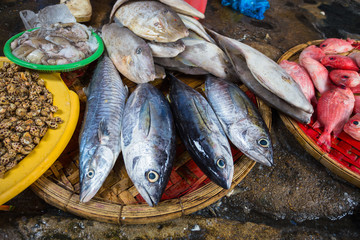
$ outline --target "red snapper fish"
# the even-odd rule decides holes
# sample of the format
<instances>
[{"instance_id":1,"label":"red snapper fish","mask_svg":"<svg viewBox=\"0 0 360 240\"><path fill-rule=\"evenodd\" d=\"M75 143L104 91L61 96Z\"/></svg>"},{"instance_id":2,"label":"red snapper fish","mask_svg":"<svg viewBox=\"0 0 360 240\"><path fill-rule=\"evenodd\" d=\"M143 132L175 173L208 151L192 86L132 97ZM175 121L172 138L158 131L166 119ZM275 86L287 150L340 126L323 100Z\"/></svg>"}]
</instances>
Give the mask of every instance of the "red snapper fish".
<instances>
[{"instance_id":1,"label":"red snapper fish","mask_svg":"<svg viewBox=\"0 0 360 240\"><path fill-rule=\"evenodd\" d=\"M330 71L329 76L333 83L337 84L335 85L343 86L347 87L354 88L360 84L360 76L358 73L358 72L350 70L341 70L338 69Z\"/></svg>"},{"instance_id":2,"label":"red snapper fish","mask_svg":"<svg viewBox=\"0 0 360 240\"><path fill-rule=\"evenodd\" d=\"M354 114L360 113L360 96L358 95L353 96L355 97L355 104L353 112L356 113Z\"/></svg>"},{"instance_id":3,"label":"red snapper fish","mask_svg":"<svg viewBox=\"0 0 360 240\"><path fill-rule=\"evenodd\" d=\"M332 84L329 78L328 70L318 61L309 57L305 57L302 61L303 67L306 69L310 76L312 80L315 87L320 93L321 94L325 92L331 88Z\"/></svg>"},{"instance_id":4,"label":"red snapper fish","mask_svg":"<svg viewBox=\"0 0 360 240\"><path fill-rule=\"evenodd\" d=\"M331 133L333 132L335 138L342 130L344 125L348 120L354 108L354 104L355 100L352 91L348 88L342 88L337 87L325 92L318 101L317 110L317 116L318 118L313 127L316 128L323 126L324 130L317 142L319 146L323 146L324 149L328 152L330 151L331 141Z\"/></svg>"},{"instance_id":5,"label":"red snapper fish","mask_svg":"<svg viewBox=\"0 0 360 240\"><path fill-rule=\"evenodd\" d=\"M285 60L282 60L279 65L291 76L300 87L305 96L308 100L308 101L313 103L316 104L317 100L315 94L315 90L314 85L309 75L305 69L301 66L298 63Z\"/></svg>"},{"instance_id":6,"label":"red snapper fish","mask_svg":"<svg viewBox=\"0 0 360 240\"><path fill-rule=\"evenodd\" d=\"M318 47L314 45L309 45L311 46L306 47L301 53L299 57L299 61L300 65L304 65L303 64L302 62L304 58L309 57L315 60L320 61L324 56L325 58L325 52L324 54L323 50Z\"/></svg>"},{"instance_id":7,"label":"red snapper fish","mask_svg":"<svg viewBox=\"0 0 360 240\"><path fill-rule=\"evenodd\" d=\"M333 54L344 53L353 50L354 48L352 45L355 41L351 39L344 40L344 39L333 38L329 38L320 43L319 47L323 50L325 54Z\"/></svg>"},{"instance_id":8,"label":"red snapper fish","mask_svg":"<svg viewBox=\"0 0 360 240\"><path fill-rule=\"evenodd\" d=\"M353 52L347 56L351 57L357 64L359 68L360 66L360 52Z\"/></svg>"},{"instance_id":9,"label":"red snapper fish","mask_svg":"<svg viewBox=\"0 0 360 240\"><path fill-rule=\"evenodd\" d=\"M356 140L360 141L360 114L358 113L351 118L350 119L344 126L343 130L349 135Z\"/></svg>"},{"instance_id":10,"label":"red snapper fish","mask_svg":"<svg viewBox=\"0 0 360 240\"><path fill-rule=\"evenodd\" d=\"M351 70L358 71L359 69L359 68L356 63L351 57L339 55L327 55L321 59L321 63L325 66L330 67L336 69Z\"/></svg>"}]
</instances>

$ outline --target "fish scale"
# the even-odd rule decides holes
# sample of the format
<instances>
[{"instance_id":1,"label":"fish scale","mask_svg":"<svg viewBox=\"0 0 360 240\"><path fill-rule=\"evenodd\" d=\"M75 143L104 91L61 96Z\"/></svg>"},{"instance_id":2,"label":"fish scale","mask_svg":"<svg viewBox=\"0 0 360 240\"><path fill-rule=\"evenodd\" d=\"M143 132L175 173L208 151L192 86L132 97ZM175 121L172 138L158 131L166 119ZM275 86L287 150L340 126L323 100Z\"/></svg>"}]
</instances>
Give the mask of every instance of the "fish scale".
<instances>
[{"instance_id":1,"label":"fish scale","mask_svg":"<svg viewBox=\"0 0 360 240\"><path fill-rule=\"evenodd\" d=\"M122 116L128 91L127 87L123 85L119 74L110 59L106 55L99 62L89 85L86 91L88 99L82 128L80 138L80 185L81 189L80 194L80 201L85 202L89 201L97 192L113 167L118 156L121 150L120 143L120 135L122 120Z\"/></svg>"}]
</instances>

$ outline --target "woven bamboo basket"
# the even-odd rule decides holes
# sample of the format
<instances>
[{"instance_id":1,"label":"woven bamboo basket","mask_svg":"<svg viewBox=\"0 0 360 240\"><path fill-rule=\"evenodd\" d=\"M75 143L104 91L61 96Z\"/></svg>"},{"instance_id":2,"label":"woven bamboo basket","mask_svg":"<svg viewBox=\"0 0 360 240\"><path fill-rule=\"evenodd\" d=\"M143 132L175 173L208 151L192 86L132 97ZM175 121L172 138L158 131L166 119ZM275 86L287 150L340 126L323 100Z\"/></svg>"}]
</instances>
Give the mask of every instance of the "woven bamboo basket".
<instances>
[{"instance_id":1,"label":"woven bamboo basket","mask_svg":"<svg viewBox=\"0 0 360 240\"><path fill-rule=\"evenodd\" d=\"M227 194L248 174L255 164L255 162L246 157L232 145L232 150L234 161L234 178L230 189L226 190L216 185L207 178L196 165L189 155L181 141L177 138L176 158L169 182L158 206L154 207L149 207L142 198L127 175L121 154L115 166L97 194L89 203L79 203L79 155L78 138L85 107L86 98L81 90L83 86L81 79L86 79L79 70L71 73L63 73L62 77L69 87L78 93L81 104L80 114L78 126L68 146L60 157L43 176L38 179L31 187L34 192L48 203L60 209L88 219L114 223L139 224L158 222L172 219L195 212L208 206ZM200 90L204 87L204 78L198 77L180 77L184 82L195 89ZM267 125L271 127L271 109L258 100L258 105ZM166 79L152 83L165 93L169 87ZM125 79L125 82L131 91L135 89L135 84ZM255 102L255 96L241 86Z\"/></svg>"},{"instance_id":2,"label":"woven bamboo basket","mask_svg":"<svg viewBox=\"0 0 360 240\"><path fill-rule=\"evenodd\" d=\"M331 137L331 149L329 153L323 150L316 142L322 132L322 129L312 128L312 124L314 123L314 118L312 118L311 123L307 125L302 124L291 118L284 115L280 115L282 120L288 129L295 137L308 153L309 153L332 172L358 187L360 187L360 142L353 139L343 131L337 138ZM297 62L301 51L310 45L319 45L323 40L317 40L313 41L310 41L306 43L298 45L290 49L279 58L278 63L284 60L294 61ZM351 52L343 54L347 55Z\"/></svg>"}]
</instances>

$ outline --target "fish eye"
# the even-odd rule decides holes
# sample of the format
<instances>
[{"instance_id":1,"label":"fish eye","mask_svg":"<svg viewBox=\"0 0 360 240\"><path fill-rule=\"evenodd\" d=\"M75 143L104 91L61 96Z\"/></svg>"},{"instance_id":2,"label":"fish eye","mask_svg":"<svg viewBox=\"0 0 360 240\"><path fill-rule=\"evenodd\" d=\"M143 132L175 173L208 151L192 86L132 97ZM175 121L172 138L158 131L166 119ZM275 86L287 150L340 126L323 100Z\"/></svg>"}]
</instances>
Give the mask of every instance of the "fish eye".
<instances>
[{"instance_id":1,"label":"fish eye","mask_svg":"<svg viewBox=\"0 0 360 240\"><path fill-rule=\"evenodd\" d=\"M347 79L350 77L346 75L343 75L342 78Z\"/></svg>"},{"instance_id":2,"label":"fish eye","mask_svg":"<svg viewBox=\"0 0 360 240\"><path fill-rule=\"evenodd\" d=\"M169 12L169 11L170 10L166 9L162 12L165 14Z\"/></svg>"},{"instance_id":3,"label":"fish eye","mask_svg":"<svg viewBox=\"0 0 360 240\"><path fill-rule=\"evenodd\" d=\"M91 179L94 177L95 173L96 172L92 169L89 169L88 173L87 171L87 177Z\"/></svg>"},{"instance_id":4,"label":"fish eye","mask_svg":"<svg viewBox=\"0 0 360 240\"><path fill-rule=\"evenodd\" d=\"M220 168L225 168L225 163L224 159L221 158L217 160L217 166Z\"/></svg>"},{"instance_id":5,"label":"fish eye","mask_svg":"<svg viewBox=\"0 0 360 240\"><path fill-rule=\"evenodd\" d=\"M327 45L326 44L322 44L321 47L326 47Z\"/></svg>"},{"instance_id":6,"label":"fish eye","mask_svg":"<svg viewBox=\"0 0 360 240\"><path fill-rule=\"evenodd\" d=\"M159 174L157 172L153 171L149 171L147 174L147 178L149 182L153 183L157 181L159 178Z\"/></svg>"},{"instance_id":7,"label":"fish eye","mask_svg":"<svg viewBox=\"0 0 360 240\"><path fill-rule=\"evenodd\" d=\"M264 147L269 147L269 141L266 139L261 139L257 141L259 142L258 143L260 146L266 148Z\"/></svg>"},{"instance_id":8,"label":"fish eye","mask_svg":"<svg viewBox=\"0 0 360 240\"><path fill-rule=\"evenodd\" d=\"M355 120L354 122L353 120L353 124L356 126L360 125L359 124L359 121Z\"/></svg>"},{"instance_id":9,"label":"fish eye","mask_svg":"<svg viewBox=\"0 0 360 240\"><path fill-rule=\"evenodd\" d=\"M329 57L329 60L335 60L337 58L333 57Z\"/></svg>"},{"instance_id":10,"label":"fish eye","mask_svg":"<svg viewBox=\"0 0 360 240\"><path fill-rule=\"evenodd\" d=\"M139 46L136 50L136 54L141 54L142 52L142 48L140 47Z\"/></svg>"},{"instance_id":11,"label":"fish eye","mask_svg":"<svg viewBox=\"0 0 360 240\"><path fill-rule=\"evenodd\" d=\"M158 26L159 24L159 22L155 22L154 25L154 26Z\"/></svg>"}]
</instances>

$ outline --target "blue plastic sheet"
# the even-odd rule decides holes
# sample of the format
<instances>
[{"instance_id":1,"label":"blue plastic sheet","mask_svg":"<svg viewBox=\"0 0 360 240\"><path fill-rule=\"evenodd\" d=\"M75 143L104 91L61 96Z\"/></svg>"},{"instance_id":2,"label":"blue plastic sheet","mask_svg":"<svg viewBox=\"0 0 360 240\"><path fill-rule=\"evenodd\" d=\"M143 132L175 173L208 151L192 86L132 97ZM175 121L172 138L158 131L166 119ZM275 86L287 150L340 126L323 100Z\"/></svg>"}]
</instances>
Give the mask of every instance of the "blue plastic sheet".
<instances>
[{"instance_id":1,"label":"blue plastic sheet","mask_svg":"<svg viewBox=\"0 0 360 240\"><path fill-rule=\"evenodd\" d=\"M264 19L264 13L270 6L269 2L266 0L222 0L222 5L227 6L231 6L234 10L238 11L243 14L250 17L261 20Z\"/></svg>"}]
</instances>

